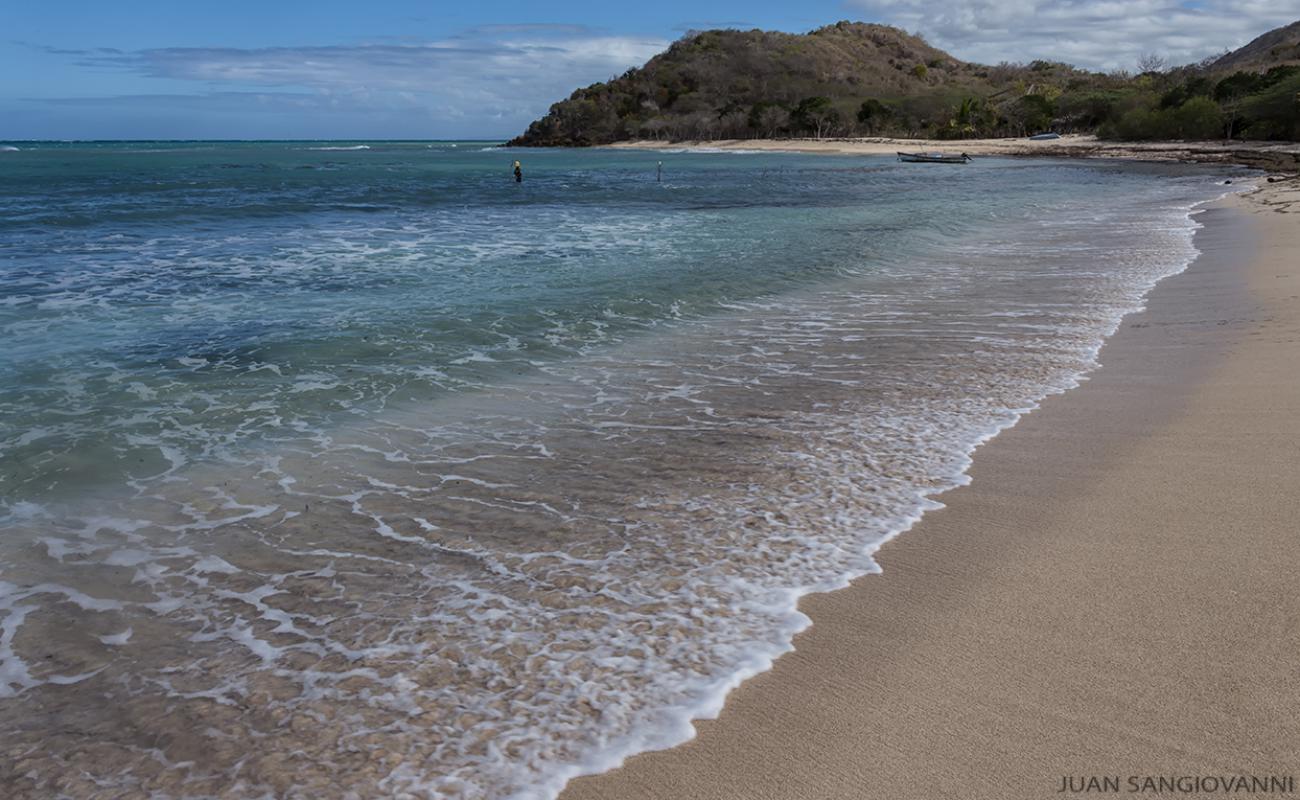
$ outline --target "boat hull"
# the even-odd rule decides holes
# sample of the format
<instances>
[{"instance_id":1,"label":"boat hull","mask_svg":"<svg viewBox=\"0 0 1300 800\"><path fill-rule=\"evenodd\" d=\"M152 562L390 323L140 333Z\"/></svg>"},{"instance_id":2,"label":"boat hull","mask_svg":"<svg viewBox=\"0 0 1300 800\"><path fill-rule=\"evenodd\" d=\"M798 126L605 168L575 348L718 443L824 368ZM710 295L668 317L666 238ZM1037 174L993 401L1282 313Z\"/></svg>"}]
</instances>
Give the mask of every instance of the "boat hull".
<instances>
[{"instance_id":1,"label":"boat hull","mask_svg":"<svg viewBox=\"0 0 1300 800\"><path fill-rule=\"evenodd\" d=\"M956 164L964 164L970 161L970 157L964 154L959 155L912 153L897 152L899 161L911 163L933 163Z\"/></svg>"}]
</instances>

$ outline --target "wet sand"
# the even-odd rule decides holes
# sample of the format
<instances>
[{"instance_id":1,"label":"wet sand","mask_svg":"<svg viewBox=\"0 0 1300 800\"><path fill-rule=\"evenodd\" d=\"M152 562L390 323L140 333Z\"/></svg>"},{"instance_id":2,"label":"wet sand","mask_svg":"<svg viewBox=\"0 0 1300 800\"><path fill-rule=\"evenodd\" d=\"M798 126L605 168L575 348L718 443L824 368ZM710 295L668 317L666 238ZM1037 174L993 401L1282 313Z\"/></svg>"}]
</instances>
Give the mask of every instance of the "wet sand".
<instances>
[{"instance_id":1,"label":"wet sand","mask_svg":"<svg viewBox=\"0 0 1300 800\"><path fill-rule=\"evenodd\" d=\"M1300 775L1300 674L1294 663L1300 648L1300 525L1300 184L1289 180L1206 212L1196 243L1205 254L1184 273L1157 286L1145 312L1129 317L1101 354L1103 365L1081 388L1055 397L976 453L971 485L941 497L946 505L878 553L884 574L865 577L843 591L807 597L801 607L815 621L774 668L737 688L716 721L697 721L698 738L671 750L637 755L612 773L571 781L563 800L734 798L1033 798L1057 796L1064 776Z\"/></svg>"}]
</instances>

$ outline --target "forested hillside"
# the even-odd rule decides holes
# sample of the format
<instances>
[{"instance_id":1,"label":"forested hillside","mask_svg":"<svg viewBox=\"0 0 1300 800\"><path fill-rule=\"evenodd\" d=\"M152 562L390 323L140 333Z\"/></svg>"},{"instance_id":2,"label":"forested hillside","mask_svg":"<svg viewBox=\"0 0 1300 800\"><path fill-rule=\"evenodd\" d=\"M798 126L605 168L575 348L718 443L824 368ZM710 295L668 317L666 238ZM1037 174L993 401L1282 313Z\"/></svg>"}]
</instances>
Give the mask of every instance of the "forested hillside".
<instances>
[{"instance_id":1,"label":"forested hillside","mask_svg":"<svg viewBox=\"0 0 1300 800\"><path fill-rule=\"evenodd\" d=\"M1096 132L1103 137L1141 139L1300 138L1300 22L1268 33L1235 52L1194 65L1169 68L1153 57L1137 72L1096 73L1049 61L988 66L964 62L899 29L873 24L842 22L801 35L766 31L712 30L688 35L644 65L610 81L577 90L510 144L530 146L580 146L640 139L667 140L881 135L959 139L996 136L1021 136L1043 131Z\"/></svg>"}]
</instances>

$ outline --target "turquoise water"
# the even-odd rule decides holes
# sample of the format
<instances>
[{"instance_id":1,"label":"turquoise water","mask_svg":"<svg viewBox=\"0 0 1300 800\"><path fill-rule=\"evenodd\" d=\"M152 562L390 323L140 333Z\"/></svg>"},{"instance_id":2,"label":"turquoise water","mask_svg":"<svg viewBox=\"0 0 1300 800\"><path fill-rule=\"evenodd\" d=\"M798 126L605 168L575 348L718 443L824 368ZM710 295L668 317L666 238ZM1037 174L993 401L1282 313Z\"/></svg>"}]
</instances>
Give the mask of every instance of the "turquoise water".
<instances>
[{"instance_id":1,"label":"turquoise water","mask_svg":"<svg viewBox=\"0 0 1300 800\"><path fill-rule=\"evenodd\" d=\"M1192 206L1219 193L1220 174L1167 167L980 159L964 167L900 164L890 159L743 153L503 150L485 142L13 143L0 156L0 723L28 719L13 746L31 763L5 787L15 796L92 795L91 778L120 796L286 795L552 796L569 776L613 764L624 753L681 740L690 717L711 711L733 682L766 666L804 622L793 608L798 595L874 569L871 551L935 504L930 495L961 482L972 447L1090 367L1102 340L1155 282L1191 260ZM68 776L58 763L76 751L85 775Z\"/></svg>"},{"instance_id":2,"label":"turquoise water","mask_svg":"<svg viewBox=\"0 0 1300 800\"><path fill-rule=\"evenodd\" d=\"M526 152L527 183L509 181L511 154L480 144L272 144L133 143L45 145L6 154L0 209L0 327L8 344L0 355L1 491L6 497L35 500L144 476L253 438L266 423L316 427L403 401L417 402L567 358L683 316L707 314L729 301L747 300L871 270L875 260L898 259L935 241L975 235L1006 217L1058 202L1057 179L1100 193L1138 179L1065 167L982 164L939 176L877 160L779 156L663 156L623 152ZM667 179L656 183L656 162L666 158Z\"/></svg>"}]
</instances>

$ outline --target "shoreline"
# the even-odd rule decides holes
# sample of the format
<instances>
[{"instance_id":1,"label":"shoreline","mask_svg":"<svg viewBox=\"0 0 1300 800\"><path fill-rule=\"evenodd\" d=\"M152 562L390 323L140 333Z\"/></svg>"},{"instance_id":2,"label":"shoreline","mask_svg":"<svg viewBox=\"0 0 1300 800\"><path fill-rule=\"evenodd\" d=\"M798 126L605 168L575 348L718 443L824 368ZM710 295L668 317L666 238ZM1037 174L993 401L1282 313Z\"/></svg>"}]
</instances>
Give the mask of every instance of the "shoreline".
<instances>
[{"instance_id":1,"label":"shoreline","mask_svg":"<svg viewBox=\"0 0 1300 800\"><path fill-rule=\"evenodd\" d=\"M1300 142L1243 141L1239 142L1176 142L1166 141L1142 142L1102 141L1091 135L1068 134L1056 140L998 139L945 140L876 137L843 139L766 139L687 142L643 141L621 142L602 146L615 149L630 149L686 151L752 151L844 155L894 155L901 150L964 152L974 156L1084 158L1236 164L1264 170L1291 173L1300 172Z\"/></svg>"},{"instance_id":2,"label":"shoreline","mask_svg":"<svg viewBox=\"0 0 1300 800\"><path fill-rule=\"evenodd\" d=\"M1295 415L1272 419L1270 398L1295 396L1296 380L1273 364L1280 352L1267 332L1296 324L1294 302L1285 319L1257 294L1300 288L1290 267L1300 243L1288 224L1300 198L1295 190L1272 186L1203 213L1196 242L1203 255L1185 271L1162 282L1102 350L1102 365L1077 389L1047 398L1038 409L982 447L969 474L973 483L940 496L944 505L876 554L885 572L859 579L847 589L805 597L799 606L816 624L796 638L795 650L730 694L718 720L695 721L698 737L673 749L635 755L613 772L571 780L563 798L936 796L1025 797L1054 793L1062 775L1108 774L1121 766L1145 774L1178 767L1196 771L1297 769L1279 754L1300 732L1252 704L1232 746L1215 737L1215 724L1234 718L1234 697L1276 687L1275 701L1294 693L1271 650L1250 660L1263 674L1255 682L1232 680L1216 666L1232 662L1233 650L1270 637L1250 620L1300 612L1300 603L1277 595L1278 578L1300 565L1278 546L1284 519L1300 505L1263 465L1285 457L1285 435L1268 439L1263 420L1295 429ZM1213 525L1240 529L1201 505L1219 482L1238 489L1218 500L1238 508L1273 548L1216 537ZM1273 591L1234 602L1235 583L1212 567L1263 552L1266 561L1250 564L1250 577ZM1242 382L1243 363L1271 369L1269 391L1223 401ZM1239 621L1253 636L1214 639L1204 622ZM1194 713L1174 684L1210 674L1192 693L1204 706ZM1227 453L1250 479L1229 481L1214 466ZM1248 237L1261 237L1258 256L1247 267L1239 252ZM1094 540L1098 519L1112 558L1098 559ZM1180 611L1190 601L1215 612L1192 620ZM1152 657L1165 669L1161 676L1143 674ZM1259 498L1261 490L1280 497L1272 509ZM1216 556L1192 563L1187 554L1206 551ZM1196 591L1206 583L1217 586L1213 598ZM1153 509L1179 521L1174 531ZM1232 435L1222 436L1215 426L1227 421ZM1178 592L1151 592L1150 582Z\"/></svg>"}]
</instances>

